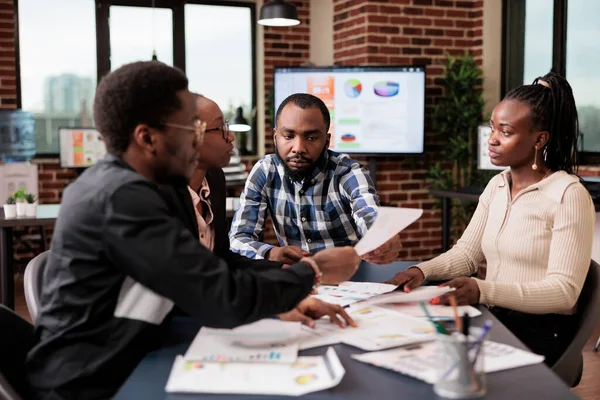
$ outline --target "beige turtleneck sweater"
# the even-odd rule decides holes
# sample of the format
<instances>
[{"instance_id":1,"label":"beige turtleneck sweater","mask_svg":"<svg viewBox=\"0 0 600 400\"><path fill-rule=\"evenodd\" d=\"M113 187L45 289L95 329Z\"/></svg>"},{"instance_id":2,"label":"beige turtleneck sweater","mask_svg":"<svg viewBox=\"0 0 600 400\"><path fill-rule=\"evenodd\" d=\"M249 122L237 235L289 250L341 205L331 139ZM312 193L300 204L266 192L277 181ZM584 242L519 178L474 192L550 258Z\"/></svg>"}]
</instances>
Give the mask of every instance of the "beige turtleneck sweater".
<instances>
[{"instance_id":1,"label":"beige turtleneck sweater","mask_svg":"<svg viewBox=\"0 0 600 400\"><path fill-rule=\"evenodd\" d=\"M560 171L521 191L512 200L509 187L510 170L506 170L490 180L479 200L478 206L465 232L452 249L431 260L418 265L428 280L445 280L476 273L479 263L485 259L487 263L486 280L475 279L480 289L480 303L503 307L527 313L542 314L548 313L573 314L590 265L595 215L594 205L588 192L576 176Z\"/></svg>"}]
</instances>

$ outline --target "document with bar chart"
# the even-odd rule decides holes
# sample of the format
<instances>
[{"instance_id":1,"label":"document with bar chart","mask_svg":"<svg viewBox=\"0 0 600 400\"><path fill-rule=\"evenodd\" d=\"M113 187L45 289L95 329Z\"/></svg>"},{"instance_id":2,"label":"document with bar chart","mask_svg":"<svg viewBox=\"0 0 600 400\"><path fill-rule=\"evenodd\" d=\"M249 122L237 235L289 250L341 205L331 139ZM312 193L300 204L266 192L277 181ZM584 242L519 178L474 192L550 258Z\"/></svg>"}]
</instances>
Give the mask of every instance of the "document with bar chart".
<instances>
[{"instance_id":1,"label":"document with bar chart","mask_svg":"<svg viewBox=\"0 0 600 400\"><path fill-rule=\"evenodd\" d=\"M289 322L272 319L265 319L233 329L215 329L203 327L196 336L185 355L185 360L209 362L250 362L273 363L292 363L297 359L298 346L297 339L301 331L301 324L297 322Z\"/></svg>"}]
</instances>

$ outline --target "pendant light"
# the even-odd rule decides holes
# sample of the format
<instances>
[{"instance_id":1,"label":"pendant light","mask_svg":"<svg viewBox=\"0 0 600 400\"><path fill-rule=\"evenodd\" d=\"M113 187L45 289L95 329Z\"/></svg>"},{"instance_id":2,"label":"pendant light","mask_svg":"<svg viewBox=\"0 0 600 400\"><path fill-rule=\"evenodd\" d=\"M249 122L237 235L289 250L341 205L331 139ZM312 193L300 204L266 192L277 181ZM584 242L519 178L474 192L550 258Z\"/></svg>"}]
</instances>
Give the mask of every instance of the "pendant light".
<instances>
[{"instance_id":1,"label":"pendant light","mask_svg":"<svg viewBox=\"0 0 600 400\"><path fill-rule=\"evenodd\" d=\"M258 23L265 26L292 26L300 24L300 22L296 6L288 1L284 0L272 0L263 5L260 11L260 15Z\"/></svg>"}]
</instances>

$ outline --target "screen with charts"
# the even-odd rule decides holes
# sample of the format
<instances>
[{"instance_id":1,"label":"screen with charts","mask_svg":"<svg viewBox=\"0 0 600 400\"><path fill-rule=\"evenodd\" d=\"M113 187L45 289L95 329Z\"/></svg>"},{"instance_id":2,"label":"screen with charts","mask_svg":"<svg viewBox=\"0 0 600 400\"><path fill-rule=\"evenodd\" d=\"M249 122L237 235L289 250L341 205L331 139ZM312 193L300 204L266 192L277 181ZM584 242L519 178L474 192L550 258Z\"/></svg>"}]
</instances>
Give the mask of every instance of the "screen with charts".
<instances>
[{"instance_id":1,"label":"screen with charts","mask_svg":"<svg viewBox=\"0 0 600 400\"><path fill-rule=\"evenodd\" d=\"M106 152L105 144L102 137L99 132L92 128L59 128L60 152L61 167L87 167L93 165L99 160L103 158Z\"/></svg>"},{"instance_id":2,"label":"screen with charts","mask_svg":"<svg viewBox=\"0 0 600 400\"><path fill-rule=\"evenodd\" d=\"M330 150L346 153L375 154L407 154L424 153L425 70L424 66L376 67L364 67L276 67L274 74L274 104L275 112L284 99L293 93L308 93L319 97L326 105L331 115L331 135Z\"/></svg>"}]
</instances>

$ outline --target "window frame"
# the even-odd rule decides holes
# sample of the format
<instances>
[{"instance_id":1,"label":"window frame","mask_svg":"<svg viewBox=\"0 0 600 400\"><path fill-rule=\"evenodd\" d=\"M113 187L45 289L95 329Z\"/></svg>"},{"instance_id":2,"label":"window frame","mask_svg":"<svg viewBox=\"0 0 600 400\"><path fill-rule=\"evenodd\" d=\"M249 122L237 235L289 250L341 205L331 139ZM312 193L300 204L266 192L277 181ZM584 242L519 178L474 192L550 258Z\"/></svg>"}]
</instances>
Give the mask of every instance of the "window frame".
<instances>
[{"instance_id":1,"label":"window frame","mask_svg":"<svg viewBox=\"0 0 600 400\"><path fill-rule=\"evenodd\" d=\"M502 54L501 77L501 98L503 98L510 89L523 84L524 62L525 16L525 6L526 0L503 0L502 7ZM553 43L552 62L553 70L566 77L567 47L568 0L553 0L553 30L552 39ZM588 164L600 164L600 152L591 152L581 151L581 146L578 150L579 163L583 165ZM583 145L580 140L579 145Z\"/></svg>"},{"instance_id":2,"label":"window frame","mask_svg":"<svg viewBox=\"0 0 600 400\"><path fill-rule=\"evenodd\" d=\"M172 10L173 20L173 65L185 72L186 68L185 39L185 17L184 10L186 4L234 7L243 7L250 9L251 27L251 66L252 70L251 85L252 90L251 97L251 109L255 109L257 105L257 65L256 32L256 4L252 2L221 0L154 0L155 8L167 8ZM94 0L95 4L96 42L97 82L111 70L110 59L110 53L109 10L111 5L150 8L149 0ZM21 97L21 77L18 4L20 0L14 0L15 41L15 64L17 97L16 101L18 110L22 108ZM257 118L252 118L252 141L253 155L258 155ZM58 156L59 152L39 154L41 157Z\"/></svg>"}]
</instances>

